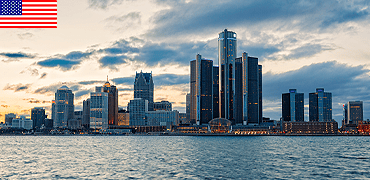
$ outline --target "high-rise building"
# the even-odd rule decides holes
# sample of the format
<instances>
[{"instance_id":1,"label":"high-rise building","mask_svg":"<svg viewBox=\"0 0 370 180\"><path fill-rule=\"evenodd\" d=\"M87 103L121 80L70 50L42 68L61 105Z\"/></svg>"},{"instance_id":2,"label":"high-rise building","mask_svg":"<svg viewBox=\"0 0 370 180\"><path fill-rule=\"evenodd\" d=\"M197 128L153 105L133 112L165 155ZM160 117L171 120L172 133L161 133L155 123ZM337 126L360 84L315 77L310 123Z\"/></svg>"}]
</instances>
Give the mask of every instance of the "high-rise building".
<instances>
[{"instance_id":1,"label":"high-rise building","mask_svg":"<svg viewBox=\"0 0 370 180\"><path fill-rule=\"evenodd\" d=\"M243 53L242 57L238 58L236 57L237 53L237 44L236 33L226 29L220 33L218 38L219 70L219 117L228 119L234 124L260 124L262 121L262 66L258 64L258 58L253 57L249 57L247 53Z\"/></svg>"},{"instance_id":2,"label":"high-rise building","mask_svg":"<svg viewBox=\"0 0 370 180\"><path fill-rule=\"evenodd\" d=\"M189 92L186 96L186 121L184 122L189 123L190 123L190 106L191 102L190 104L191 100L191 95Z\"/></svg>"},{"instance_id":3,"label":"high-rise building","mask_svg":"<svg viewBox=\"0 0 370 180\"><path fill-rule=\"evenodd\" d=\"M354 124L358 125L359 123L359 121L363 121L363 101L349 101L349 102L345 104L345 111L347 112L344 112L345 117L344 118L344 123L347 124Z\"/></svg>"},{"instance_id":4,"label":"high-rise building","mask_svg":"<svg viewBox=\"0 0 370 180\"><path fill-rule=\"evenodd\" d=\"M90 128L97 130L100 129L108 129L109 125L109 120L108 115L109 109L109 105L108 101L109 97L109 93L105 92L91 92L90 95Z\"/></svg>"},{"instance_id":5,"label":"high-rise building","mask_svg":"<svg viewBox=\"0 0 370 180\"><path fill-rule=\"evenodd\" d=\"M242 70L242 74L243 78L242 79L243 93L242 97L243 101L243 118L244 124L260 124L262 121L262 66L258 64L258 58L254 57L249 57L245 51L242 55L242 64L243 62Z\"/></svg>"},{"instance_id":6,"label":"high-rise building","mask_svg":"<svg viewBox=\"0 0 370 180\"><path fill-rule=\"evenodd\" d=\"M324 88L317 88L315 93L310 93L309 96L309 121L320 121L318 122L331 121L332 119L332 94L329 92L324 92Z\"/></svg>"},{"instance_id":7,"label":"high-rise building","mask_svg":"<svg viewBox=\"0 0 370 180\"><path fill-rule=\"evenodd\" d=\"M104 92L108 93L108 124L111 125L118 125L118 91L116 87L116 86L110 84L107 76L107 82L102 86L103 87L99 86L95 88L95 92Z\"/></svg>"},{"instance_id":8,"label":"high-rise building","mask_svg":"<svg viewBox=\"0 0 370 180\"><path fill-rule=\"evenodd\" d=\"M42 124L44 124L44 121L46 117L45 113L45 109L41 107L35 107L31 109L31 119L33 122L33 129L37 129L41 128Z\"/></svg>"},{"instance_id":9,"label":"high-rise building","mask_svg":"<svg viewBox=\"0 0 370 180\"><path fill-rule=\"evenodd\" d=\"M154 107L154 111L162 110L167 111L172 111L172 104L170 102L166 101L162 101L160 102L154 102L153 107Z\"/></svg>"},{"instance_id":10,"label":"high-rise building","mask_svg":"<svg viewBox=\"0 0 370 180\"><path fill-rule=\"evenodd\" d=\"M298 122L296 121L303 122L304 120L304 93L297 93L297 90L295 89L289 89L289 93L283 93L282 96L282 117L284 121L285 121Z\"/></svg>"},{"instance_id":11,"label":"high-rise building","mask_svg":"<svg viewBox=\"0 0 370 180\"><path fill-rule=\"evenodd\" d=\"M235 60L237 53L237 44L236 33L225 29L223 32L219 33L218 41L218 45L219 79L219 112L221 118L225 118L231 121L235 124L234 112L233 111L235 108L234 104L235 100Z\"/></svg>"},{"instance_id":12,"label":"high-rise building","mask_svg":"<svg viewBox=\"0 0 370 180\"><path fill-rule=\"evenodd\" d=\"M206 124L213 119L213 111L212 113L213 105L213 60L202 59L201 55L197 54L195 60L190 61L190 95L191 93L190 113L191 123L195 123L199 125L202 124Z\"/></svg>"},{"instance_id":13,"label":"high-rise building","mask_svg":"<svg viewBox=\"0 0 370 180\"><path fill-rule=\"evenodd\" d=\"M134 100L130 100L129 107L129 125L132 126L143 126L148 125L148 123L145 114L148 110L148 100L140 98L134 98Z\"/></svg>"},{"instance_id":14,"label":"high-rise building","mask_svg":"<svg viewBox=\"0 0 370 180\"><path fill-rule=\"evenodd\" d=\"M175 110L173 111L167 111L159 110L157 111L148 111L145 113L147 120L147 125L150 126L166 126L167 124L174 125L178 125L179 123L179 112Z\"/></svg>"},{"instance_id":15,"label":"high-rise building","mask_svg":"<svg viewBox=\"0 0 370 180\"><path fill-rule=\"evenodd\" d=\"M129 112L125 110L121 109L123 110L119 110L118 115L118 125L121 126L129 126Z\"/></svg>"},{"instance_id":16,"label":"high-rise building","mask_svg":"<svg viewBox=\"0 0 370 180\"><path fill-rule=\"evenodd\" d=\"M213 118L217 118L220 117L219 110L219 67L217 66L213 66Z\"/></svg>"},{"instance_id":17,"label":"high-rise building","mask_svg":"<svg viewBox=\"0 0 370 180\"><path fill-rule=\"evenodd\" d=\"M9 113L5 115L5 124L9 126L13 125L12 124L12 120L16 118L16 114L12 113Z\"/></svg>"},{"instance_id":18,"label":"high-rise building","mask_svg":"<svg viewBox=\"0 0 370 180\"><path fill-rule=\"evenodd\" d=\"M86 128L87 129L91 128L90 127L90 99L86 99L88 100L84 100L83 103L83 110L82 117L83 115L82 120L82 126Z\"/></svg>"},{"instance_id":19,"label":"high-rise building","mask_svg":"<svg viewBox=\"0 0 370 180\"><path fill-rule=\"evenodd\" d=\"M142 71L139 73L136 72L136 74L134 86L134 98L141 98L145 100L148 100L148 109L149 111L153 111L154 110L153 106L154 92L154 85L152 75L152 73L143 73Z\"/></svg>"},{"instance_id":20,"label":"high-rise building","mask_svg":"<svg viewBox=\"0 0 370 180\"><path fill-rule=\"evenodd\" d=\"M54 127L61 128L67 128L68 126L68 120L73 118L74 116L74 95L70 89L66 86L65 85L60 88L59 88L55 94L55 100L52 105L52 109L54 109L52 113Z\"/></svg>"}]
</instances>

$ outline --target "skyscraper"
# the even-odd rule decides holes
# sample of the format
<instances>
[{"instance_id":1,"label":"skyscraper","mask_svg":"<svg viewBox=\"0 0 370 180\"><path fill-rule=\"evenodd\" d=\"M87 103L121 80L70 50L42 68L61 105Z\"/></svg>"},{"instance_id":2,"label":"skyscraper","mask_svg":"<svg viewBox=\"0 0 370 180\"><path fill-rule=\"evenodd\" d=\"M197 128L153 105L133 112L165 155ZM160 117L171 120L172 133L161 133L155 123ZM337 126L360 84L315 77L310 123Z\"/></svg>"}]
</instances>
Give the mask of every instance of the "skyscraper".
<instances>
[{"instance_id":1,"label":"skyscraper","mask_svg":"<svg viewBox=\"0 0 370 180\"><path fill-rule=\"evenodd\" d=\"M242 97L243 101L243 119L244 123L249 124L258 124L262 122L262 66L258 64L258 58L254 57L249 57L245 51L242 55L242 64L243 62L242 70L242 74L243 78L242 79L243 93Z\"/></svg>"},{"instance_id":2,"label":"skyscraper","mask_svg":"<svg viewBox=\"0 0 370 180\"><path fill-rule=\"evenodd\" d=\"M55 94L55 103L52 104L52 109L54 109L52 117L54 117L54 127L61 128L68 128L67 124L68 120L73 118L74 116L74 95L70 89L66 86L65 85L60 88L59 88Z\"/></svg>"},{"instance_id":3,"label":"skyscraper","mask_svg":"<svg viewBox=\"0 0 370 180\"><path fill-rule=\"evenodd\" d=\"M186 96L186 123L189 123L190 121L190 106L191 102L190 104L191 100L191 96L189 92Z\"/></svg>"},{"instance_id":4,"label":"skyscraper","mask_svg":"<svg viewBox=\"0 0 370 180\"><path fill-rule=\"evenodd\" d=\"M236 33L225 29L223 32L219 33L218 41L219 75L219 105L220 117L228 119L235 124L234 112L232 111L236 108L234 107L235 97L235 60L237 53L237 44Z\"/></svg>"},{"instance_id":5,"label":"skyscraper","mask_svg":"<svg viewBox=\"0 0 370 180\"><path fill-rule=\"evenodd\" d=\"M16 118L16 114L12 113L8 113L10 114L6 114L5 117L5 122L8 126L12 125L12 120Z\"/></svg>"},{"instance_id":6,"label":"skyscraper","mask_svg":"<svg viewBox=\"0 0 370 180\"><path fill-rule=\"evenodd\" d=\"M217 118L220 117L219 110L219 68L218 66L214 66L213 69L213 118Z\"/></svg>"},{"instance_id":7,"label":"skyscraper","mask_svg":"<svg viewBox=\"0 0 370 180\"><path fill-rule=\"evenodd\" d=\"M304 120L304 94L302 93L297 93L297 90L295 89L289 89L289 93L283 93L282 96L282 117L284 121L289 121L294 122L299 121L303 122Z\"/></svg>"},{"instance_id":8,"label":"skyscraper","mask_svg":"<svg viewBox=\"0 0 370 180\"><path fill-rule=\"evenodd\" d=\"M199 125L202 124L206 124L213 119L213 115L212 111L213 107L213 77L212 73L213 69L213 60L202 59L201 55L197 54L195 60L190 61L190 84L191 104L190 106L191 110L190 112L191 122Z\"/></svg>"},{"instance_id":9,"label":"skyscraper","mask_svg":"<svg viewBox=\"0 0 370 180\"><path fill-rule=\"evenodd\" d=\"M363 101L349 101L346 105L346 111L348 111L344 114L346 115L345 120L345 124L357 124L358 126L359 121L363 121Z\"/></svg>"},{"instance_id":10,"label":"skyscraper","mask_svg":"<svg viewBox=\"0 0 370 180\"><path fill-rule=\"evenodd\" d=\"M109 102L108 104L109 98L109 93L101 91L102 92L91 92L90 95L90 128L97 130L100 129L108 129L109 125L109 120L108 116L109 108Z\"/></svg>"},{"instance_id":11,"label":"skyscraper","mask_svg":"<svg viewBox=\"0 0 370 180\"><path fill-rule=\"evenodd\" d=\"M148 122L145 116L145 114L148 110L148 100L140 98L134 98L134 100L130 100L129 107L129 125L132 126L143 126L148 125Z\"/></svg>"},{"instance_id":12,"label":"skyscraper","mask_svg":"<svg viewBox=\"0 0 370 180\"><path fill-rule=\"evenodd\" d=\"M90 99L86 99L88 100L84 100L83 103L83 110L82 125L84 127L87 129L89 129L90 125Z\"/></svg>"},{"instance_id":13,"label":"skyscraper","mask_svg":"<svg viewBox=\"0 0 370 180\"><path fill-rule=\"evenodd\" d=\"M320 121L318 122L331 121L332 119L332 94L329 92L324 92L324 88L317 88L315 93L310 93L309 96L309 120L312 121Z\"/></svg>"},{"instance_id":14,"label":"skyscraper","mask_svg":"<svg viewBox=\"0 0 370 180\"><path fill-rule=\"evenodd\" d=\"M109 118L108 124L111 125L118 125L118 91L116 87L116 86L110 84L107 76L107 81L102 87L100 86L96 87L95 90L97 92L104 92L108 93L108 120Z\"/></svg>"},{"instance_id":15,"label":"skyscraper","mask_svg":"<svg viewBox=\"0 0 370 180\"><path fill-rule=\"evenodd\" d=\"M141 98L145 100L148 100L148 109L149 111L153 111L154 108L153 107L154 89L154 85L152 75L152 73L143 73L142 71L139 73L136 72L136 75L134 85L134 98Z\"/></svg>"},{"instance_id":16,"label":"skyscraper","mask_svg":"<svg viewBox=\"0 0 370 180\"><path fill-rule=\"evenodd\" d=\"M35 107L31 109L31 119L33 122L33 129L37 129L41 128L42 124L44 124L44 121L46 117L45 113L45 109L44 109L41 107Z\"/></svg>"}]
</instances>

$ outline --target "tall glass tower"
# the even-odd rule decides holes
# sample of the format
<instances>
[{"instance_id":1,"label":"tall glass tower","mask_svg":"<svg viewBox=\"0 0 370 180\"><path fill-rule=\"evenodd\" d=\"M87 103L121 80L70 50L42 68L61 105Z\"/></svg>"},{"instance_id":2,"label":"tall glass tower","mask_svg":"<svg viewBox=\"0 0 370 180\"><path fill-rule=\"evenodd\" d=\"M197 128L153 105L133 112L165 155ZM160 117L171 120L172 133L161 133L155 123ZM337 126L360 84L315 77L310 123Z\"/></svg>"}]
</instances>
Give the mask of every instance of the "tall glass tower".
<instances>
[{"instance_id":1,"label":"tall glass tower","mask_svg":"<svg viewBox=\"0 0 370 180\"><path fill-rule=\"evenodd\" d=\"M65 85L61 87L60 87L55 94L55 102L53 105L53 115L51 115L55 118L54 121L54 127L63 128L68 128L67 124L68 120L73 118L74 116L74 95L70 89L66 86Z\"/></svg>"},{"instance_id":2,"label":"tall glass tower","mask_svg":"<svg viewBox=\"0 0 370 180\"><path fill-rule=\"evenodd\" d=\"M234 112L235 92L235 60L237 53L237 44L236 33L225 29L223 32L219 33L218 42L219 78L219 92L220 90L219 99L219 109L220 117L228 119L235 123Z\"/></svg>"}]
</instances>

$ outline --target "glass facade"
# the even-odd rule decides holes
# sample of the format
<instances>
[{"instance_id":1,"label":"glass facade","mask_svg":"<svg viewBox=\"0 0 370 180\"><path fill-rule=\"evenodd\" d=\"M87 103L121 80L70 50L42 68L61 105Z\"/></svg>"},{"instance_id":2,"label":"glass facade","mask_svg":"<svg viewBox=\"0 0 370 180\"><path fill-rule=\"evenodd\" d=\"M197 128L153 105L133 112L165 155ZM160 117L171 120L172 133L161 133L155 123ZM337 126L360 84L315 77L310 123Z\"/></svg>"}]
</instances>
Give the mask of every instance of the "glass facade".
<instances>
[{"instance_id":1,"label":"glass facade","mask_svg":"<svg viewBox=\"0 0 370 180\"><path fill-rule=\"evenodd\" d=\"M134 98L141 98L145 100L148 100L148 109L149 111L153 111L154 107L153 109L154 88L154 85L152 75L152 73L144 73L141 71L140 73L136 73L135 81L134 86Z\"/></svg>"},{"instance_id":2,"label":"glass facade","mask_svg":"<svg viewBox=\"0 0 370 180\"><path fill-rule=\"evenodd\" d=\"M324 88L317 88L315 93L310 93L309 96L309 120L312 121L317 121L321 122L330 121L332 120L332 94L329 92L324 92Z\"/></svg>"},{"instance_id":3,"label":"glass facade","mask_svg":"<svg viewBox=\"0 0 370 180\"><path fill-rule=\"evenodd\" d=\"M290 88L289 93L286 93L282 94L282 117L284 121L289 121L293 122L300 121L304 121L304 94L302 93L297 93L296 89L291 89Z\"/></svg>"},{"instance_id":4,"label":"glass facade","mask_svg":"<svg viewBox=\"0 0 370 180\"><path fill-rule=\"evenodd\" d=\"M66 86L61 86L63 87L59 88L55 94L55 100L53 103L52 108L54 109L52 113L53 113L53 118L54 127L61 128L67 128L68 126L67 124L69 119L73 119L74 117L74 95L70 89Z\"/></svg>"},{"instance_id":5,"label":"glass facade","mask_svg":"<svg viewBox=\"0 0 370 180\"><path fill-rule=\"evenodd\" d=\"M235 123L234 112L233 114L234 107L235 97L235 60L237 53L237 44L236 33L225 29L223 32L219 33L218 42L218 46L219 68L219 88L220 92L219 99L219 103L220 117L228 119Z\"/></svg>"},{"instance_id":6,"label":"glass facade","mask_svg":"<svg viewBox=\"0 0 370 180\"><path fill-rule=\"evenodd\" d=\"M108 100L109 94L105 92L96 92L90 94L90 128L97 129L108 129Z\"/></svg>"}]
</instances>

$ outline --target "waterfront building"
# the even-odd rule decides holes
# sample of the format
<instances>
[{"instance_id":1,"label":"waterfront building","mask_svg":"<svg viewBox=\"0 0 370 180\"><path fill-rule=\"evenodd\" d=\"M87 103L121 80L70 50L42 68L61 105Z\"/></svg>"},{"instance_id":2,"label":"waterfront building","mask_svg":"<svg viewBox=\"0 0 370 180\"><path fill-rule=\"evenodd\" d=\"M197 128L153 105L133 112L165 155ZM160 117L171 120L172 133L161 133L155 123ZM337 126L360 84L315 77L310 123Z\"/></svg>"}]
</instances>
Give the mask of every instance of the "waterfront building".
<instances>
[{"instance_id":1,"label":"waterfront building","mask_svg":"<svg viewBox=\"0 0 370 180\"><path fill-rule=\"evenodd\" d=\"M219 33L218 40L218 45L219 79L219 108L220 118L224 118L230 120L235 125L235 120L233 112L235 108L234 104L235 100L235 59L237 55L237 44L236 33L225 29L223 32Z\"/></svg>"},{"instance_id":2,"label":"waterfront building","mask_svg":"<svg viewBox=\"0 0 370 180\"><path fill-rule=\"evenodd\" d=\"M12 113L7 113L9 114L5 114L5 123L7 126L11 126L12 124L12 120L16 118L16 114Z\"/></svg>"},{"instance_id":3,"label":"waterfront building","mask_svg":"<svg viewBox=\"0 0 370 180\"><path fill-rule=\"evenodd\" d=\"M81 123L84 128L89 129L90 125L90 99L86 99L88 100L84 100L83 103L82 119L82 123Z\"/></svg>"},{"instance_id":4,"label":"waterfront building","mask_svg":"<svg viewBox=\"0 0 370 180\"><path fill-rule=\"evenodd\" d=\"M100 129L108 129L109 124L108 119L108 109L109 105L108 104L109 94L106 92L93 92L91 93L90 94L90 128L97 130Z\"/></svg>"},{"instance_id":5,"label":"waterfront building","mask_svg":"<svg viewBox=\"0 0 370 180\"><path fill-rule=\"evenodd\" d=\"M170 102L166 101L162 101L160 102L154 102L153 107L155 112L156 111L161 110L168 111L172 111L172 104Z\"/></svg>"},{"instance_id":6,"label":"waterfront building","mask_svg":"<svg viewBox=\"0 0 370 180\"><path fill-rule=\"evenodd\" d=\"M330 121L332 120L332 93L324 91L324 88L317 88L315 93L310 93L309 96L309 120L310 122L317 121L321 122Z\"/></svg>"},{"instance_id":7,"label":"waterfront building","mask_svg":"<svg viewBox=\"0 0 370 180\"><path fill-rule=\"evenodd\" d=\"M360 121L363 121L363 101L350 101L344 105L344 124L354 124L358 125Z\"/></svg>"},{"instance_id":8,"label":"waterfront building","mask_svg":"<svg viewBox=\"0 0 370 180\"><path fill-rule=\"evenodd\" d=\"M219 111L219 67L217 66L213 66L213 118L218 118L220 116Z\"/></svg>"},{"instance_id":9,"label":"waterfront building","mask_svg":"<svg viewBox=\"0 0 370 180\"><path fill-rule=\"evenodd\" d=\"M31 119L33 122L33 127L34 129L38 129L41 128L42 124L44 124L44 121L46 117L45 113L45 109L41 107L35 107L31 109Z\"/></svg>"},{"instance_id":10,"label":"waterfront building","mask_svg":"<svg viewBox=\"0 0 370 180\"><path fill-rule=\"evenodd\" d=\"M213 111L212 113L213 105L213 77L212 73L213 69L213 61L211 60L203 59L200 54L197 54L195 60L190 61L190 92L191 96L190 105L190 115L191 123L195 123L199 125L202 124L206 124L213 119Z\"/></svg>"},{"instance_id":11,"label":"waterfront building","mask_svg":"<svg viewBox=\"0 0 370 180\"><path fill-rule=\"evenodd\" d=\"M242 78L243 93L242 97L243 101L243 124L259 124L263 121L262 112L262 66L258 64L258 58L254 57L249 57L245 51L242 55L242 61L243 65L242 68L242 72L243 80Z\"/></svg>"},{"instance_id":12,"label":"waterfront building","mask_svg":"<svg viewBox=\"0 0 370 180\"><path fill-rule=\"evenodd\" d=\"M186 113L179 113L179 123L181 124L185 124L186 122Z\"/></svg>"},{"instance_id":13,"label":"waterfront building","mask_svg":"<svg viewBox=\"0 0 370 180\"><path fill-rule=\"evenodd\" d=\"M70 89L66 86L64 85L60 88L59 88L55 94L55 101L53 101L52 106L52 110L53 108L52 114L54 126L56 128L68 128L68 123L67 125L68 120L73 118L74 114L74 95Z\"/></svg>"},{"instance_id":14,"label":"waterfront building","mask_svg":"<svg viewBox=\"0 0 370 180\"><path fill-rule=\"evenodd\" d=\"M132 126L144 126L148 125L148 123L146 118L145 113L148 112L148 100L140 98L134 98L134 100L130 100L129 107L129 125Z\"/></svg>"},{"instance_id":15,"label":"waterfront building","mask_svg":"<svg viewBox=\"0 0 370 180\"><path fill-rule=\"evenodd\" d=\"M111 125L117 125L118 123L118 91L116 87L116 86L110 84L107 76L107 82L102 86L103 87L99 86L95 88L95 92L104 92L108 93L108 124Z\"/></svg>"},{"instance_id":16,"label":"waterfront building","mask_svg":"<svg viewBox=\"0 0 370 180\"><path fill-rule=\"evenodd\" d=\"M337 134L338 132L338 124L337 122L333 120L334 121L316 122L318 121L304 122L286 122L282 123L282 128L284 133L293 134Z\"/></svg>"},{"instance_id":17,"label":"waterfront building","mask_svg":"<svg viewBox=\"0 0 370 180\"><path fill-rule=\"evenodd\" d=\"M129 112L125 110L119 110L118 113L118 126L129 126Z\"/></svg>"},{"instance_id":18,"label":"waterfront building","mask_svg":"<svg viewBox=\"0 0 370 180\"><path fill-rule=\"evenodd\" d=\"M191 94L189 93L187 93L186 98L186 123L190 123L190 106L191 102L190 104L191 100Z\"/></svg>"},{"instance_id":19,"label":"waterfront building","mask_svg":"<svg viewBox=\"0 0 370 180\"><path fill-rule=\"evenodd\" d=\"M145 113L147 120L147 124L145 125L152 126L161 126L178 125L179 123L179 112L175 110L176 111L169 111L160 110L156 111L148 111Z\"/></svg>"},{"instance_id":20,"label":"waterfront building","mask_svg":"<svg viewBox=\"0 0 370 180\"><path fill-rule=\"evenodd\" d=\"M12 119L12 128L17 128L29 130L33 129L33 121L31 119L23 117L19 117L19 118Z\"/></svg>"},{"instance_id":21,"label":"waterfront building","mask_svg":"<svg viewBox=\"0 0 370 180\"><path fill-rule=\"evenodd\" d=\"M141 98L148 101L148 109L149 111L153 111L154 107L153 109L154 88L154 85L152 75L152 73L143 73L142 71L139 73L136 72L136 73L134 85L134 98Z\"/></svg>"},{"instance_id":22,"label":"waterfront building","mask_svg":"<svg viewBox=\"0 0 370 180\"><path fill-rule=\"evenodd\" d=\"M283 93L282 96L282 115L283 121L289 121L293 122L300 121L304 121L304 93L297 93L297 90L295 89L289 89L289 93Z\"/></svg>"},{"instance_id":23,"label":"waterfront building","mask_svg":"<svg viewBox=\"0 0 370 180\"><path fill-rule=\"evenodd\" d=\"M237 42L236 33L225 29L223 32L219 33L218 42L219 68L218 66L219 74L218 72L219 78L219 115L218 117L230 120L232 124L257 125L262 122L262 66L258 64L258 58L254 57L249 57L245 51L241 57L237 58Z\"/></svg>"}]
</instances>

